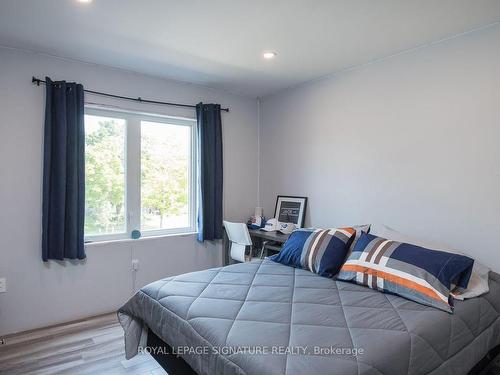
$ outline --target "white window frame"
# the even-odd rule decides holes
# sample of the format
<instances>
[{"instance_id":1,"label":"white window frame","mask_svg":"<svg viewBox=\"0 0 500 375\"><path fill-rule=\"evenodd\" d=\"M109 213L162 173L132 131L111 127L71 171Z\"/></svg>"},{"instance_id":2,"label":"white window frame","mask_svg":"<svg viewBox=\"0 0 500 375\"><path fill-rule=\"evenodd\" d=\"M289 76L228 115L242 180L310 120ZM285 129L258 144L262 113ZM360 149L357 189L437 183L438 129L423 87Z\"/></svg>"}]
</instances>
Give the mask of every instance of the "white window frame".
<instances>
[{"instance_id":1,"label":"white window frame","mask_svg":"<svg viewBox=\"0 0 500 375\"><path fill-rule=\"evenodd\" d=\"M120 118L125 120L125 143L124 147L125 157L125 203L126 231L122 233L91 235L85 236L85 242L92 242L120 240L131 238L131 232L136 229L141 231L141 237L147 237L180 234L196 233L197 229L197 146L197 124L196 119L155 114L90 105L85 105L85 115ZM181 228L150 230L141 230L141 121L148 121L190 127L191 138L190 151L190 162L188 175L189 181L189 211L190 221L189 226Z\"/></svg>"}]
</instances>

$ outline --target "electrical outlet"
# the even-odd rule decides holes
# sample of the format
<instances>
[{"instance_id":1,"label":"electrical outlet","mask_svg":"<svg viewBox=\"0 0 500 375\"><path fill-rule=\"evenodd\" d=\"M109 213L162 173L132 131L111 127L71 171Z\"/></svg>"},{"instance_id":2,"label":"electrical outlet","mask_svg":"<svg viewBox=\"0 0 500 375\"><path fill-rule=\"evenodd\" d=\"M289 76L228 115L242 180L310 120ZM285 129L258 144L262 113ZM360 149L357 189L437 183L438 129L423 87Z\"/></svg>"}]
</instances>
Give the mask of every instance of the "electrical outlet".
<instances>
[{"instance_id":1,"label":"electrical outlet","mask_svg":"<svg viewBox=\"0 0 500 375\"><path fill-rule=\"evenodd\" d=\"M7 290L6 278L0 278L0 293L6 292Z\"/></svg>"},{"instance_id":2,"label":"electrical outlet","mask_svg":"<svg viewBox=\"0 0 500 375\"><path fill-rule=\"evenodd\" d=\"M132 262L132 269L133 271L137 271L139 268L139 260L137 259L133 259Z\"/></svg>"}]
</instances>

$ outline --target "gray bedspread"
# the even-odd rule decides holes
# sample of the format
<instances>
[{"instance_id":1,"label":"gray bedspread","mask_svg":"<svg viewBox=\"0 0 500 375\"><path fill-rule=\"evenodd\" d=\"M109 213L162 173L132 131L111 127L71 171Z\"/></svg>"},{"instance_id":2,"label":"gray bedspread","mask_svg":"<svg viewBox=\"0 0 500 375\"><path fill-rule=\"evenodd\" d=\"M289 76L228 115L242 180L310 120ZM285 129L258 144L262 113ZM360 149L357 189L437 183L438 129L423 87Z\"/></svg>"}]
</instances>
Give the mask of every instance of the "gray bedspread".
<instances>
[{"instance_id":1,"label":"gray bedspread","mask_svg":"<svg viewBox=\"0 0 500 375\"><path fill-rule=\"evenodd\" d=\"M494 347L500 344L500 281L495 273L490 280L490 293L478 298L456 302L455 314L451 314L398 297L348 283L321 277L308 271L284 266L267 260L184 274L157 281L144 287L119 310L118 315L125 332L127 359L135 355L139 345L143 345L148 328L179 352L192 368L200 374L400 374L465 374Z\"/></svg>"}]
</instances>

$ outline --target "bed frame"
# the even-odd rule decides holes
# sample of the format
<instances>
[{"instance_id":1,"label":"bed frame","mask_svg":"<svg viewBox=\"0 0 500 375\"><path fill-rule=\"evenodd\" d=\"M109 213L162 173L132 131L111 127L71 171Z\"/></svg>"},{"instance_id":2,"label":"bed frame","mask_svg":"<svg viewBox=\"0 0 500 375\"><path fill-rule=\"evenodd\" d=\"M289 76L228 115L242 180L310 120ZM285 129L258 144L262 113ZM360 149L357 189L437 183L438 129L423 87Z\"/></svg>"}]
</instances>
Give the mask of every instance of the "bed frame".
<instances>
[{"instance_id":1,"label":"bed frame","mask_svg":"<svg viewBox=\"0 0 500 375\"><path fill-rule=\"evenodd\" d=\"M169 375L197 375L197 373L179 356L173 353L172 347L159 338L151 329L148 330L147 347L152 348L151 355Z\"/></svg>"},{"instance_id":2,"label":"bed frame","mask_svg":"<svg viewBox=\"0 0 500 375\"><path fill-rule=\"evenodd\" d=\"M152 332L149 329L147 343L148 347L153 348L151 351L151 355L169 375L198 375L181 357L173 353L172 347L166 343ZM500 354L500 345L493 349L480 361L471 369L468 375L479 375L490 363L496 356Z\"/></svg>"}]
</instances>

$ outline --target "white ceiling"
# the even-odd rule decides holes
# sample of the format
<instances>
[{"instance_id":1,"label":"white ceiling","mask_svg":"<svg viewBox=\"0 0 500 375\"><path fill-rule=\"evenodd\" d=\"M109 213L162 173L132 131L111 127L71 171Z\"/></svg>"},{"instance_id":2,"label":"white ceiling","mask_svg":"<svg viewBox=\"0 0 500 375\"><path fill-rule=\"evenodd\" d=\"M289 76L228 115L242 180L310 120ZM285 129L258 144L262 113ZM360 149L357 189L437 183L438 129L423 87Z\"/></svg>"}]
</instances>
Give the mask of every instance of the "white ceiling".
<instances>
[{"instance_id":1,"label":"white ceiling","mask_svg":"<svg viewBox=\"0 0 500 375\"><path fill-rule=\"evenodd\" d=\"M95 0L88 6L72 0L0 0L0 45L24 48L85 61L113 66L172 79L198 83L254 97L267 95L276 91L353 66L464 32L500 20L500 0L251 0ZM269 62L261 57L264 50L276 51L279 56Z\"/></svg>"}]
</instances>

